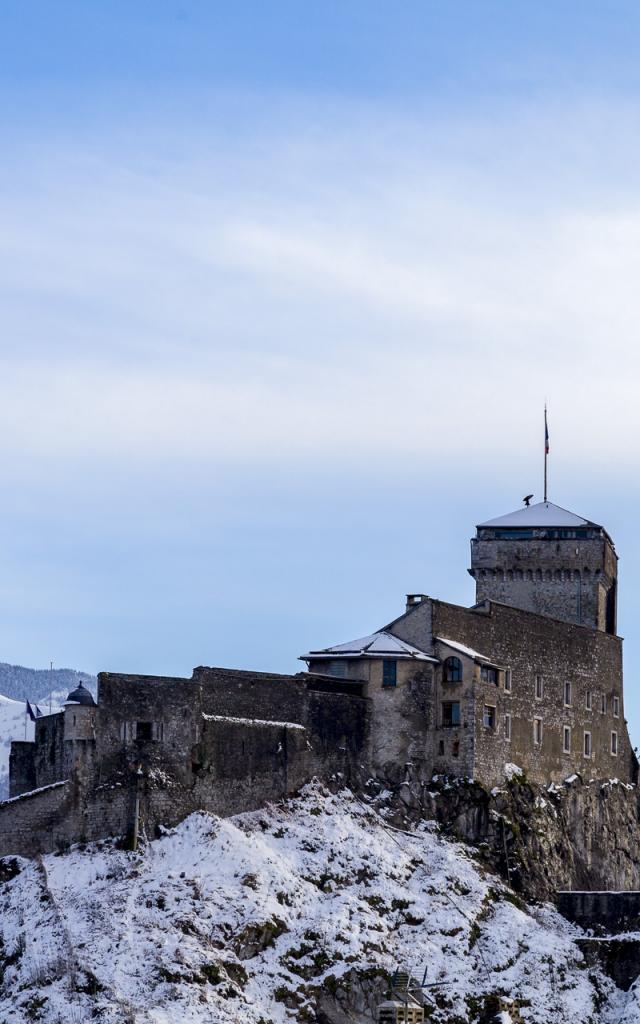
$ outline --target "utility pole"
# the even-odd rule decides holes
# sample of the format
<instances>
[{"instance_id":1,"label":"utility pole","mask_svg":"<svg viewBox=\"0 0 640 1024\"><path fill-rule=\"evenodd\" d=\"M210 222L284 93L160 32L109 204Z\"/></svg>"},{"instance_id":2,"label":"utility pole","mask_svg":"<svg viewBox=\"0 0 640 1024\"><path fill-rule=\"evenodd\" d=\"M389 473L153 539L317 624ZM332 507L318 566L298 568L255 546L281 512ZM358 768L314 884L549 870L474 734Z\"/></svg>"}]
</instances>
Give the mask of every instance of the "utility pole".
<instances>
[{"instance_id":1,"label":"utility pole","mask_svg":"<svg viewBox=\"0 0 640 1024\"><path fill-rule=\"evenodd\" d=\"M135 797L134 814L133 829L131 847L134 852L138 849L139 833L140 801L140 782L143 774L141 765L139 763L135 776Z\"/></svg>"}]
</instances>

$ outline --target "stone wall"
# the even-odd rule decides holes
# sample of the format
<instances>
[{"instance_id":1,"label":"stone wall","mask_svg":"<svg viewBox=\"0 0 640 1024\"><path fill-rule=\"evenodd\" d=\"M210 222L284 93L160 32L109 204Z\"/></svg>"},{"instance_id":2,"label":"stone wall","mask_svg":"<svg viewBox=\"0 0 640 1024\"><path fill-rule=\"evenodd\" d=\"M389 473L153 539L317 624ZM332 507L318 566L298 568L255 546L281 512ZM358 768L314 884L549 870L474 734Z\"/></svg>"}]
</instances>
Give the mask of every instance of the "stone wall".
<instances>
[{"instance_id":1,"label":"stone wall","mask_svg":"<svg viewBox=\"0 0 640 1024\"><path fill-rule=\"evenodd\" d=\"M137 795L141 830L174 825L198 808L222 815L252 810L293 793L313 777L353 782L362 771L368 738L368 701L351 693L314 691L311 678L200 668L191 680L106 674L99 676L99 706L68 722L72 738L67 741L61 728L64 715L53 716L39 734L43 744L35 756L46 761L49 749L57 753L50 764L59 764L57 749L67 750L71 779L64 787L48 787L0 805L0 856L15 853L29 855L76 842L132 833Z\"/></svg>"},{"instance_id":2,"label":"stone wall","mask_svg":"<svg viewBox=\"0 0 640 1024\"><path fill-rule=\"evenodd\" d=\"M586 779L620 778L624 781L636 781L636 766L624 717L622 682L622 641L617 637L491 602L483 609L469 609L433 601L433 633L465 643L511 671L511 692L505 692L503 675L499 684L477 682L476 697L478 705L490 704L496 707L497 729L485 729L479 707L475 719L475 777L491 785L501 777L504 763L516 760L532 779L542 784L562 780L576 771ZM542 744L534 743L534 717L542 720ZM584 756L584 731L591 733L592 757ZM504 737L504 714L511 714L511 741ZM563 727L571 728L569 753L563 751ZM570 706L565 705L565 682L571 683ZM542 699L536 699L536 678L542 678ZM612 731L617 734L617 755L611 753ZM618 702L618 716L614 715L614 696Z\"/></svg>"},{"instance_id":3,"label":"stone wall","mask_svg":"<svg viewBox=\"0 0 640 1024\"><path fill-rule=\"evenodd\" d=\"M396 664L396 686L385 686L383 680L383 659L364 659L357 662L360 667L360 677L366 680L365 692L371 706L373 727L369 734L370 738L365 755L367 763L388 777L395 773L401 778L404 772L404 766L408 761L433 759L433 739L432 728L434 716L433 691L433 665L427 662L399 659ZM346 721L342 729L343 736L334 737L340 745L350 740ZM364 751L360 741L355 745ZM312 672L315 665L311 662Z\"/></svg>"},{"instance_id":4,"label":"stone wall","mask_svg":"<svg viewBox=\"0 0 640 1024\"><path fill-rule=\"evenodd\" d=\"M34 756L36 780L36 786L42 787L68 778L70 766L66 753L64 743L64 712L58 712L37 719L35 725L35 745Z\"/></svg>"},{"instance_id":5,"label":"stone wall","mask_svg":"<svg viewBox=\"0 0 640 1024\"><path fill-rule=\"evenodd\" d=\"M35 749L34 741L13 741L11 744L9 763L9 776L10 780L9 797L15 797L36 788Z\"/></svg>"},{"instance_id":6,"label":"stone wall","mask_svg":"<svg viewBox=\"0 0 640 1024\"><path fill-rule=\"evenodd\" d=\"M640 930L640 891L593 891L565 890L558 892L557 901L559 911L566 917L583 928L598 928L601 933L612 934Z\"/></svg>"},{"instance_id":7,"label":"stone wall","mask_svg":"<svg viewBox=\"0 0 640 1024\"><path fill-rule=\"evenodd\" d=\"M71 819L72 801L70 783L62 782L0 803L0 856L11 854L20 854L28 856L46 850L54 850L67 843L68 823Z\"/></svg>"},{"instance_id":8,"label":"stone wall","mask_svg":"<svg viewBox=\"0 0 640 1024\"><path fill-rule=\"evenodd\" d=\"M561 782L575 772L586 778L637 780L637 763L626 731L622 685L622 640L616 636L491 602L470 609L427 598L384 628L442 661L421 684L422 715L416 715L408 696L418 671L415 662L403 670L404 685L385 692L376 675L375 662L367 666L370 678L365 690L372 703L371 758L374 768L388 774L395 763L397 771L408 759L421 761L425 777L432 773L472 777L490 786L500 783L505 763L517 763L538 783ZM443 702L459 702L462 722L456 730L443 724ZM461 681L446 683L443 661L452 654L460 659L463 669ZM497 683L482 679L482 657L498 668ZM437 638L453 641L469 649L468 654L449 648ZM484 707L495 709L493 726L485 725ZM540 719L543 740L538 743L534 734L534 719ZM590 734L592 756L585 756L585 732ZM536 696L536 676L540 679L541 697ZM567 737L569 749L565 750L565 727L570 730ZM571 690L567 704L566 682Z\"/></svg>"},{"instance_id":9,"label":"stone wall","mask_svg":"<svg viewBox=\"0 0 640 1024\"><path fill-rule=\"evenodd\" d=\"M471 574L476 582L476 603L487 599L555 618L615 633L615 609L612 610L612 621L607 623L607 594L613 587L612 600L614 602L617 574L617 558L611 542L602 529L576 531L585 535L569 539L545 539L543 530L528 531L541 536L504 538L505 531L479 528L477 537L471 541Z\"/></svg>"}]
</instances>

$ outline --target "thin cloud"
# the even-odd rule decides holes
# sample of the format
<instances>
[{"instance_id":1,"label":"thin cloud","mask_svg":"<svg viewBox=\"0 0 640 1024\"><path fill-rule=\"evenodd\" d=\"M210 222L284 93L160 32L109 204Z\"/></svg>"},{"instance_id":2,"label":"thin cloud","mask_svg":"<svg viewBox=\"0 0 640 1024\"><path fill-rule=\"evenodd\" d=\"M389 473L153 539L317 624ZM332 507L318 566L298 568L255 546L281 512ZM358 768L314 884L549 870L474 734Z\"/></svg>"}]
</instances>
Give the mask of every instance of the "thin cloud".
<instances>
[{"instance_id":1,"label":"thin cloud","mask_svg":"<svg viewBox=\"0 0 640 1024\"><path fill-rule=\"evenodd\" d=\"M4 319L2 353L4 390L0 430L14 441L10 453L47 454L58 468L77 456L157 460L287 462L305 456L345 465L381 453L409 462L420 456L439 423L432 459L469 458L493 435L507 458L519 450L544 395L562 406L566 440L575 454L605 455L612 439L588 411L616 396L608 422L620 460L631 460L640 418L631 387L640 367L635 326L639 318L640 206L635 195L610 202L610 183L593 184L596 156L584 153L585 115L562 117L568 135L561 146L556 120L522 123L513 111L486 128L485 165L479 160L481 125L467 121L433 125L430 133L386 116L370 132L371 112L352 112L354 130L325 121L308 134L292 121L275 146L261 137L258 154L241 139L235 147L186 145L181 160L146 160L133 153L42 157L42 180L15 184L0 202L4 231L0 244ZM561 188L545 197L541 184L566 153L575 153L576 196L571 196L566 165ZM515 143L526 140L527 172ZM555 155L544 149L553 122Z\"/></svg>"}]
</instances>

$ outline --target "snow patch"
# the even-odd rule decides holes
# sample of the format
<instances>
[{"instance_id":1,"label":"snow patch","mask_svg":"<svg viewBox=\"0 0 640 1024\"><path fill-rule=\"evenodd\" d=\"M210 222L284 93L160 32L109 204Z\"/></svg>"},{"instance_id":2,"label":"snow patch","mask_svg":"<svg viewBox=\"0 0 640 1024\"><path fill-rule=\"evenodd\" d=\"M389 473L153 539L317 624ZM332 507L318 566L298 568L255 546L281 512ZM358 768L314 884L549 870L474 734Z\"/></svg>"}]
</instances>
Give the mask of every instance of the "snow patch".
<instances>
[{"instance_id":1,"label":"snow patch","mask_svg":"<svg viewBox=\"0 0 640 1024\"><path fill-rule=\"evenodd\" d=\"M231 716L222 716L203 713L202 716L204 720L240 724L257 727L263 727L268 726L295 729L302 731L306 731L305 727L298 723L282 721L276 721L246 718Z\"/></svg>"}]
</instances>

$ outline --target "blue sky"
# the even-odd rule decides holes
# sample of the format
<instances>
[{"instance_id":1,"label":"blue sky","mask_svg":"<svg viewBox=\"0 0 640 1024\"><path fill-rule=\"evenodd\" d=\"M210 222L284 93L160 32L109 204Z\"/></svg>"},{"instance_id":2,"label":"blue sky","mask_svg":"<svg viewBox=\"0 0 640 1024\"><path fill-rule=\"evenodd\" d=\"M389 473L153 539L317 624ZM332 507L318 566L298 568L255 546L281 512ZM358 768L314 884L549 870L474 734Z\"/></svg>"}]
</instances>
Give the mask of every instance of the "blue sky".
<instances>
[{"instance_id":1,"label":"blue sky","mask_svg":"<svg viewBox=\"0 0 640 1024\"><path fill-rule=\"evenodd\" d=\"M640 702L634 680L640 667L640 558L636 537L640 277L639 104L640 9L632 3L175 3L4 3L0 15L0 217L1 369L0 659L24 664L187 674L200 663L290 671L303 650L364 634L397 614L409 590L470 604L469 541L475 523L518 507L522 494L541 491L542 402L550 401L552 500L608 527L621 555L621 632L626 636L627 712L640 740Z\"/></svg>"}]
</instances>

